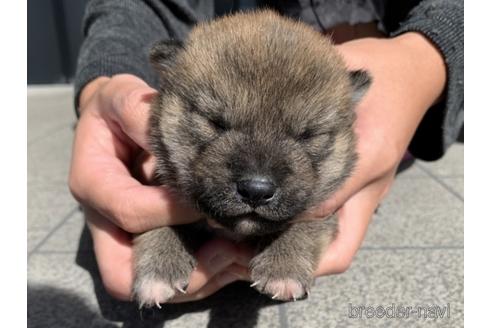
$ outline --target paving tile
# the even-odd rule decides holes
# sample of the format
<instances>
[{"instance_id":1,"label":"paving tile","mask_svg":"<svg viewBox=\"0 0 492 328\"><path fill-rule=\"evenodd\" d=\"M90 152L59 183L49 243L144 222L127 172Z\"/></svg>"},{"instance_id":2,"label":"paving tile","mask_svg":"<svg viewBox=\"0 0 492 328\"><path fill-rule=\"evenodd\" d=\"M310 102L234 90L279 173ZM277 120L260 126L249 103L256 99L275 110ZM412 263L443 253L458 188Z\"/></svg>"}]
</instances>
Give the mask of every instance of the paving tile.
<instances>
[{"instance_id":1,"label":"paving tile","mask_svg":"<svg viewBox=\"0 0 492 328\"><path fill-rule=\"evenodd\" d=\"M75 254L41 255L35 254L29 259L28 266L28 327L116 327L109 323L99 313L93 294L93 286L90 275L83 269L75 265Z\"/></svg>"},{"instance_id":2,"label":"paving tile","mask_svg":"<svg viewBox=\"0 0 492 328\"><path fill-rule=\"evenodd\" d=\"M428 170L437 176L444 177L462 177L464 174L464 144L460 143L455 143L448 149L445 155L441 159L437 161L431 162L418 161L418 165Z\"/></svg>"},{"instance_id":3,"label":"paving tile","mask_svg":"<svg viewBox=\"0 0 492 328\"><path fill-rule=\"evenodd\" d=\"M35 284L28 284L27 293L28 304L27 313L27 326L31 328L70 328L93 327L119 327L122 325L113 323L101 317L84 299L73 293L72 289L62 289L55 286L50 286Z\"/></svg>"},{"instance_id":4,"label":"paving tile","mask_svg":"<svg viewBox=\"0 0 492 328\"><path fill-rule=\"evenodd\" d=\"M38 252L67 252L88 251L92 250L92 243L87 234L83 234L83 230L85 226L85 219L82 210L77 209L66 221L63 225L56 230L43 244L38 250Z\"/></svg>"},{"instance_id":5,"label":"paving tile","mask_svg":"<svg viewBox=\"0 0 492 328\"><path fill-rule=\"evenodd\" d=\"M277 303L257 293L245 283L238 283L227 287L203 301L183 304L167 304L160 310L146 310L140 313L135 303L115 301L103 289L93 254L89 252L80 252L72 254L34 253L28 261L28 316L30 322L36 322L38 327L115 327L121 323L125 327L192 327L279 327ZM87 323L79 326L80 322Z\"/></svg>"},{"instance_id":6,"label":"paving tile","mask_svg":"<svg viewBox=\"0 0 492 328\"><path fill-rule=\"evenodd\" d=\"M363 246L371 248L378 247L453 247L463 245L464 222L463 203L436 182L430 179L397 179L387 197L381 204L369 227Z\"/></svg>"},{"instance_id":7,"label":"paving tile","mask_svg":"<svg viewBox=\"0 0 492 328\"><path fill-rule=\"evenodd\" d=\"M397 177L401 179L408 178L415 178L428 177L428 174L421 168L423 168L438 176L455 177L463 177L464 147L462 143L454 143L442 158L436 161L428 162L417 160L407 167L410 162L402 162L400 167L405 167L403 171L397 174Z\"/></svg>"},{"instance_id":8,"label":"paving tile","mask_svg":"<svg viewBox=\"0 0 492 328\"><path fill-rule=\"evenodd\" d=\"M71 195L68 188L67 181L68 176L71 152L71 144L73 133L69 127L57 131L53 134L42 139L38 142L32 145L28 146L28 172L27 177L28 201L28 251L30 251L65 217L78 205Z\"/></svg>"},{"instance_id":9,"label":"paving tile","mask_svg":"<svg viewBox=\"0 0 492 328\"><path fill-rule=\"evenodd\" d=\"M454 191L458 194L463 198L464 198L464 179L463 177L459 178L460 177L456 178L442 178L441 180L447 185Z\"/></svg>"},{"instance_id":10,"label":"paving tile","mask_svg":"<svg viewBox=\"0 0 492 328\"><path fill-rule=\"evenodd\" d=\"M58 86L28 87L27 94L27 130L28 144L32 144L37 142L43 138L54 133L59 129L71 126L75 121L75 116L73 106L73 88L69 85Z\"/></svg>"},{"instance_id":11,"label":"paving tile","mask_svg":"<svg viewBox=\"0 0 492 328\"><path fill-rule=\"evenodd\" d=\"M463 250L427 250L423 251L407 250L392 251L362 251L358 253L351 268L344 274L319 278L313 288L309 299L286 304L287 323L289 327L428 327L463 327ZM418 317L418 313L410 314L408 318L391 318L392 313L391 308L393 304L408 307L437 305L444 308L449 304L449 317L434 319ZM388 318L366 318L364 314L372 312L360 312L360 306L376 308L380 305L388 309Z\"/></svg>"}]
</instances>

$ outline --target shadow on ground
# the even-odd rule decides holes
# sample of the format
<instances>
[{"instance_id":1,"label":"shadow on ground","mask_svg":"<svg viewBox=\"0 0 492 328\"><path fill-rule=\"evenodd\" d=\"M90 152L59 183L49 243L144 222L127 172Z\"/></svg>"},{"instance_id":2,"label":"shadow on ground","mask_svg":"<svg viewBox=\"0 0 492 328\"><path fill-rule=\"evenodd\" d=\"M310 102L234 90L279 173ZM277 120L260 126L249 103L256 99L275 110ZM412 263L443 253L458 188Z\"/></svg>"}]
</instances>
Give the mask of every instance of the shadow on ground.
<instances>
[{"instance_id":1,"label":"shadow on ground","mask_svg":"<svg viewBox=\"0 0 492 328\"><path fill-rule=\"evenodd\" d=\"M48 327L53 328L90 327L118 327L115 325L105 320L89 306L85 300L69 291L49 286L27 285L27 327L34 328L44 328Z\"/></svg>"},{"instance_id":2,"label":"shadow on ground","mask_svg":"<svg viewBox=\"0 0 492 328\"><path fill-rule=\"evenodd\" d=\"M91 237L87 227L83 227L76 259L76 264L89 272L93 281L94 289L100 311L104 319L99 318L106 323L105 327L112 327L109 321L124 322L123 327L162 327L166 321L175 319L187 313L209 311L209 321L207 326L216 328L227 327L255 327L257 323L259 310L263 307L279 304L251 289L248 283L239 282L231 285L204 300L196 302L179 304L169 304L160 309L148 309L140 311L135 303L118 301L113 298L105 291L98 271L94 253L88 250L87 246L92 244ZM78 316L74 322L81 322L82 327L90 326L86 320L97 315L87 307L82 299L67 292L50 288L30 288L28 297L32 306L30 313L30 322L45 320L45 324L31 327L74 327L74 325L64 325L64 321L56 317L49 317L36 310L36 304L43 303L42 308L51 307L53 312L57 312L64 318L74 315Z\"/></svg>"}]
</instances>

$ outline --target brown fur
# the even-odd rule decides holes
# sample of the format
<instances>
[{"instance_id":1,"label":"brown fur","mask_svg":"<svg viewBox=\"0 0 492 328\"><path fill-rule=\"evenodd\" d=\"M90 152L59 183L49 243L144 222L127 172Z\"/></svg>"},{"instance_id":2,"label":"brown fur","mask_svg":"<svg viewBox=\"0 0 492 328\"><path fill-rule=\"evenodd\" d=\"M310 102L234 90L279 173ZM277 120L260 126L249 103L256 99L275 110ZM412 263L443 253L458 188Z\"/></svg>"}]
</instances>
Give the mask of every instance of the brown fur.
<instances>
[{"instance_id":1,"label":"brown fur","mask_svg":"<svg viewBox=\"0 0 492 328\"><path fill-rule=\"evenodd\" d=\"M225 228L229 235L251 241L257 248L258 254L251 263L251 273L258 290L285 300L302 297L309 288L322 248L333 239L336 229L336 218L308 223L290 223L295 217L325 199L339 187L349 175L356 161L355 138L352 127L355 117L353 108L370 84L370 78L364 71L348 72L328 39L304 24L281 17L269 10L231 16L198 25L183 44L168 41L156 45L151 54L151 60L161 76L160 94L153 107L150 133L152 148L158 160L156 173L158 182L173 188L206 215ZM152 305L155 301L142 297L142 281L157 278L173 286L187 278L194 265L183 264L182 258L192 258L193 248L184 239L190 239L192 229L166 227L138 236L135 241L136 253L135 267L136 273L135 296L141 304ZM275 185L275 195L266 205L252 206L239 197L236 190L239 179L257 175L267 176ZM184 244L181 248L175 245L177 241ZM199 221L194 228L204 224Z\"/></svg>"}]
</instances>

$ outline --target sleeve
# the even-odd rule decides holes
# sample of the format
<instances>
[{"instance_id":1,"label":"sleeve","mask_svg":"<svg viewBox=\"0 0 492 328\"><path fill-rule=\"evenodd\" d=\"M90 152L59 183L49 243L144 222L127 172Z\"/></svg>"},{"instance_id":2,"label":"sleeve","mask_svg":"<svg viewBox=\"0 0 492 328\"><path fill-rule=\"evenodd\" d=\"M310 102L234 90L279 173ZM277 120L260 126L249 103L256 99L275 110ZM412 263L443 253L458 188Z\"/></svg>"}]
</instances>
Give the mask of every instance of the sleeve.
<instances>
[{"instance_id":1,"label":"sleeve","mask_svg":"<svg viewBox=\"0 0 492 328\"><path fill-rule=\"evenodd\" d=\"M75 97L74 102L76 110L78 111L79 98L82 88L93 79L102 76L110 77L116 74L126 73L136 75L152 86L157 86L158 80L149 63L148 54L151 47L157 41L168 39L184 39L191 28L199 21L212 17L214 11L213 0L197 0L188 2L176 0L159 1L151 0L91 0L87 5L83 21L83 31L84 39L79 54L74 84Z\"/></svg>"},{"instance_id":2,"label":"sleeve","mask_svg":"<svg viewBox=\"0 0 492 328\"><path fill-rule=\"evenodd\" d=\"M416 157L425 160L435 160L441 157L447 149L457 138L464 120L464 86L463 82L464 68L464 3L460 0L423 0L414 6L394 30L389 32L392 37L411 31L420 32L433 42L443 55L447 70L447 84L445 88L443 100L428 110L417 130L409 148L410 152ZM386 11L386 15L391 15L391 11Z\"/></svg>"}]
</instances>

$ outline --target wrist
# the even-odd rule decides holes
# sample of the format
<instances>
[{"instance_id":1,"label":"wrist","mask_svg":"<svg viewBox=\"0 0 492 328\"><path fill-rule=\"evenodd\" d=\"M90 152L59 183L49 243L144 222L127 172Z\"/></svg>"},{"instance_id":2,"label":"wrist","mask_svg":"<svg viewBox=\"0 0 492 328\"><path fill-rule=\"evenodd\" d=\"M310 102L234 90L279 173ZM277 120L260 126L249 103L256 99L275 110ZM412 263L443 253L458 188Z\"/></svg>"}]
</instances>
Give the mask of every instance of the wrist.
<instances>
[{"instance_id":1,"label":"wrist","mask_svg":"<svg viewBox=\"0 0 492 328\"><path fill-rule=\"evenodd\" d=\"M439 49L423 34L416 32L408 32L389 40L396 46L399 47L400 51L406 53L412 62L412 68L414 71L414 75L419 81L419 91L428 98L429 107L441 100L445 89L447 76L445 61Z\"/></svg>"}]
</instances>

